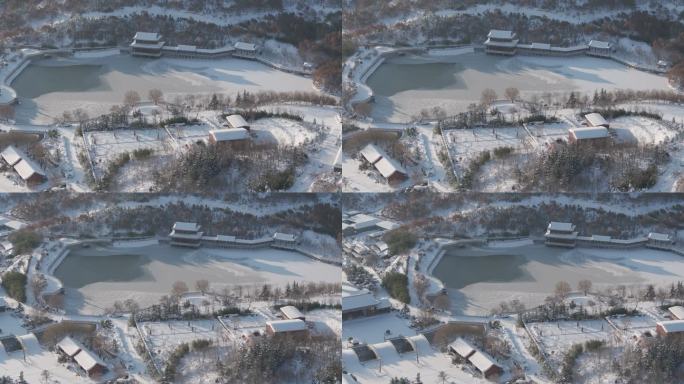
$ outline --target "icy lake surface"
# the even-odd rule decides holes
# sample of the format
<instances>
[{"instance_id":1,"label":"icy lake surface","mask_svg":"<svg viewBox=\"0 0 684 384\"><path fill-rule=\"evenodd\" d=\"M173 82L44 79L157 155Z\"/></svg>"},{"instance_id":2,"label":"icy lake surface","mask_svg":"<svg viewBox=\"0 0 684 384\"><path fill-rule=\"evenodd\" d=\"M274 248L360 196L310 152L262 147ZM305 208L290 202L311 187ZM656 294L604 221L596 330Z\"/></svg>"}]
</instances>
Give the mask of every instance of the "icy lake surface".
<instances>
[{"instance_id":1,"label":"icy lake surface","mask_svg":"<svg viewBox=\"0 0 684 384\"><path fill-rule=\"evenodd\" d=\"M77 108L83 108L92 116L108 112L112 105L122 105L125 92L132 90L137 91L145 101L150 89L156 88L164 91L166 101L174 102L176 96L222 93L232 95L243 90L252 91L313 91L311 79L279 71L255 61L229 58L212 60L176 59L170 58L152 59L133 57L122 54L103 57L73 58L54 58L34 61L13 81L12 86L16 90L21 102L17 112L17 122L52 123L52 118Z\"/></svg>"},{"instance_id":2,"label":"icy lake surface","mask_svg":"<svg viewBox=\"0 0 684 384\"><path fill-rule=\"evenodd\" d=\"M493 88L500 99L504 99L504 90L509 87L519 88L522 98L529 98L532 94L563 93L574 91L592 94L597 89L668 89L666 77L632 69L611 60L582 56L565 58L524 56L504 57L488 55L481 53L466 53L453 56L408 56L388 59L368 78L367 85L374 90L375 100L372 117L380 121L404 122L424 109L440 106L450 113L465 111L470 103L479 103L482 92L485 88Z\"/></svg>"},{"instance_id":3,"label":"icy lake surface","mask_svg":"<svg viewBox=\"0 0 684 384\"><path fill-rule=\"evenodd\" d=\"M243 250L239 249L196 249L178 248L165 245L154 245L137 248L121 248L105 247L83 248L73 250L56 269L55 276L61 280L66 289L67 310L71 312L96 313L109 306L116 300L134 299L144 306L156 303L161 296L169 293L174 282L183 280L192 291L197 280L207 279L213 288L219 290L226 286L233 287L240 285L247 289L265 284L280 285L295 281L301 282L314 281L338 282L341 274L339 267L319 262L294 252L272 249Z\"/></svg>"},{"instance_id":4,"label":"icy lake surface","mask_svg":"<svg viewBox=\"0 0 684 384\"><path fill-rule=\"evenodd\" d=\"M547 247L543 245L527 245L507 248L462 248L448 250L433 270L433 275L441 280L449 290L449 294L455 304L454 308L465 308L464 312L471 314L485 314L501 302L517 298L529 306L543 303L545 297L553 294L557 281L567 281L575 290L579 281L585 279L591 280L595 288L604 287L614 287L621 284L628 286L641 285L649 283L665 285L684 277L684 269L681 265L681 257L671 253L647 249L625 250L615 250L584 248L568 249Z\"/></svg>"}]
</instances>

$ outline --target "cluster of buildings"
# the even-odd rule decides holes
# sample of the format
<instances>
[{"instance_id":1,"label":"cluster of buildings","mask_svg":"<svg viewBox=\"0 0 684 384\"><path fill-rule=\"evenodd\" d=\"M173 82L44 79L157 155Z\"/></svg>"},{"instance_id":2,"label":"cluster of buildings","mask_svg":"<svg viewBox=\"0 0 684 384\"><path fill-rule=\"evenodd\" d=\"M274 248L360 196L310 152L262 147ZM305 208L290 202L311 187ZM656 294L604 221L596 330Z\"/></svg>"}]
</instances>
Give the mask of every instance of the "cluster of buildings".
<instances>
[{"instance_id":1,"label":"cluster of buildings","mask_svg":"<svg viewBox=\"0 0 684 384\"><path fill-rule=\"evenodd\" d=\"M587 44L583 44L567 47L559 47L546 43L534 43L524 44L520 42L515 32L507 30L490 30L484 44L486 53L490 54L505 55L511 56L518 54L556 56L568 56L584 54L592 56L605 57L610 57L613 50L612 45L607 42L596 40L592 40Z\"/></svg>"},{"instance_id":2,"label":"cluster of buildings","mask_svg":"<svg viewBox=\"0 0 684 384\"><path fill-rule=\"evenodd\" d=\"M472 344L460 337L448 345L448 351L455 359L472 364L484 377L488 379L492 377L503 375L503 369L491 356L475 347Z\"/></svg>"},{"instance_id":3,"label":"cluster of buildings","mask_svg":"<svg viewBox=\"0 0 684 384\"><path fill-rule=\"evenodd\" d=\"M399 224L385 219L351 210L352 211L343 212L342 223L342 230L345 235L352 235L367 232L369 237L374 238L378 238L387 231L399 227Z\"/></svg>"},{"instance_id":4,"label":"cluster of buildings","mask_svg":"<svg viewBox=\"0 0 684 384\"><path fill-rule=\"evenodd\" d=\"M233 45L215 49L211 49L199 48L193 45L189 45L167 46L159 33L145 32L137 32L134 37L132 42L129 47L131 55L136 56L154 58L158 58L164 55L176 57L208 59L230 56L245 58L254 58L258 55L259 51L258 47L254 44L242 42L238 42Z\"/></svg>"},{"instance_id":5,"label":"cluster of buildings","mask_svg":"<svg viewBox=\"0 0 684 384\"><path fill-rule=\"evenodd\" d=\"M370 316L382 313L388 313L392 308L388 298L380 299L376 299L372 292L366 289L359 289L347 282L343 282L342 287L342 317L343 321L357 318Z\"/></svg>"},{"instance_id":6,"label":"cluster of buildings","mask_svg":"<svg viewBox=\"0 0 684 384\"><path fill-rule=\"evenodd\" d=\"M169 237L171 245L184 247L197 248L203 245L218 248L256 248L269 247L289 249L295 248L298 243L298 239L296 235L277 232L271 237L266 237L254 239L241 239L234 236L226 235L205 236L199 224L190 222L176 222L172 228Z\"/></svg>"},{"instance_id":7,"label":"cluster of buildings","mask_svg":"<svg viewBox=\"0 0 684 384\"><path fill-rule=\"evenodd\" d=\"M394 160L389 157L379 148L375 145L371 143L362 149L360 153L363 158L379 172L386 179L388 183L398 183L407 179L408 175L404 168Z\"/></svg>"},{"instance_id":8,"label":"cluster of buildings","mask_svg":"<svg viewBox=\"0 0 684 384\"><path fill-rule=\"evenodd\" d=\"M105 362L94 353L86 348L79 342L68 336L67 336L56 344L56 350L68 359L76 364L91 377L103 375L107 372L108 368Z\"/></svg>"},{"instance_id":9,"label":"cluster of buildings","mask_svg":"<svg viewBox=\"0 0 684 384\"><path fill-rule=\"evenodd\" d=\"M238 114L227 115L226 118L225 128L209 131L209 141L212 143L233 148L244 146L250 141L250 126L242 116Z\"/></svg>"},{"instance_id":10,"label":"cluster of buildings","mask_svg":"<svg viewBox=\"0 0 684 384\"><path fill-rule=\"evenodd\" d=\"M609 124L601 114L597 113L589 113L584 116L586 127L570 128L568 131L568 142L572 144L581 144L590 143L594 145L603 145L608 143L611 137L609 129L610 128Z\"/></svg>"},{"instance_id":11,"label":"cluster of buildings","mask_svg":"<svg viewBox=\"0 0 684 384\"><path fill-rule=\"evenodd\" d=\"M309 333L309 327L306 322L306 317L300 310L293 306L284 306L279 309L279 319L269 319L258 313L248 316L233 316L219 319L227 329L243 342L249 345L253 345L258 339L264 336L273 337L283 337L298 338L307 337Z\"/></svg>"},{"instance_id":12,"label":"cluster of buildings","mask_svg":"<svg viewBox=\"0 0 684 384\"><path fill-rule=\"evenodd\" d=\"M673 306L668 308L668 312L671 320L665 321L661 321L656 323L656 333L663 337L675 337L684 338L684 307L677 305L679 306Z\"/></svg>"},{"instance_id":13,"label":"cluster of buildings","mask_svg":"<svg viewBox=\"0 0 684 384\"><path fill-rule=\"evenodd\" d=\"M671 236L667 234L652 232L645 237L639 237L632 239L615 239L610 236L598 235L584 236L580 236L574 224L565 222L550 222L545 233L545 245L550 246L572 248L579 246L585 246L603 248L629 248L645 246L650 248L667 249L675 243Z\"/></svg>"},{"instance_id":14,"label":"cluster of buildings","mask_svg":"<svg viewBox=\"0 0 684 384\"><path fill-rule=\"evenodd\" d=\"M47 181L47 176L40 166L38 165L24 153L12 145L8 145L0 154L0 155L8 166L12 167L27 185L37 185Z\"/></svg>"}]
</instances>

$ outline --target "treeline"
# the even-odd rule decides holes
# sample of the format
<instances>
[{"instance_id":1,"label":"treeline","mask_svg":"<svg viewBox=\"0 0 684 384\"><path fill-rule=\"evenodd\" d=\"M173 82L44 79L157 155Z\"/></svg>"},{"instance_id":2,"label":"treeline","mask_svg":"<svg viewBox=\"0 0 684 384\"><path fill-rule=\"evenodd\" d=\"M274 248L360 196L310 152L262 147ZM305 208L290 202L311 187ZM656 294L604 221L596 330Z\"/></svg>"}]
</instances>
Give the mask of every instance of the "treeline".
<instances>
[{"instance_id":1,"label":"treeline","mask_svg":"<svg viewBox=\"0 0 684 384\"><path fill-rule=\"evenodd\" d=\"M239 111L238 113L247 121L253 121L265 118L281 118L300 122L303 121L303 117L301 115L287 112L276 111L254 110L250 109L250 110ZM223 114L222 116L223 120L229 114Z\"/></svg>"},{"instance_id":2,"label":"treeline","mask_svg":"<svg viewBox=\"0 0 684 384\"><path fill-rule=\"evenodd\" d=\"M408 275L398 272L388 272L383 276L382 281L382 287L387 290L391 297L404 303L409 304L411 301L408 285Z\"/></svg>"},{"instance_id":3,"label":"treeline","mask_svg":"<svg viewBox=\"0 0 684 384\"><path fill-rule=\"evenodd\" d=\"M120 169L130 162L132 159L139 160L144 160L149 158L154 152L154 150L150 148L139 148L130 152L126 151L121 153L113 159L108 162L104 173L101 177L95 184L95 190L101 192L113 190L115 179Z\"/></svg>"},{"instance_id":4,"label":"treeline","mask_svg":"<svg viewBox=\"0 0 684 384\"><path fill-rule=\"evenodd\" d=\"M665 200L673 204L666 209L660 209L629 216L599 208L585 207L575 204L566 204L555 202L541 203L533 207L515 204L520 199L524 199L524 194L514 195L510 198L511 205L507 207L487 207L495 201L494 197L480 193L448 194L433 194L409 193L401 198L391 194L385 197L391 201L383 201L381 197L376 197L377 206L385 205L382 214L386 217L409 222L417 233L440 233L452 236L467 235L474 228L482 228L482 232L492 235L503 234L514 236L542 235L550 221L572 222L581 234L601 234L624 239L643 235L642 228L652 228L656 231L669 232L674 228L684 230L684 206L677 199ZM641 195L633 199L627 195L611 194L600 195L599 200L608 204L620 204L626 206L647 204L658 201L662 204L664 196ZM467 206L475 201L481 206L476 215L466 215L436 216L432 212L441 212ZM346 201L354 198L345 196Z\"/></svg>"},{"instance_id":5,"label":"treeline","mask_svg":"<svg viewBox=\"0 0 684 384\"><path fill-rule=\"evenodd\" d=\"M410 227L403 226L386 232L383 236L383 240L388 246L389 255L395 255L404 253L412 249L415 245L418 239L418 237Z\"/></svg>"},{"instance_id":6,"label":"treeline","mask_svg":"<svg viewBox=\"0 0 684 384\"><path fill-rule=\"evenodd\" d=\"M240 189L239 180L245 183L248 189L256 192L287 190L294 184L296 168L308 162L308 157L301 146L281 146L270 143L257 144L252 143L244 148L234 147L230 148L212 143L206 144L200 142L192 145L189 149L153 171L154 189L161 192L168 192L172 191L187 192L200 190L223 189L230 186L236 189Z\"/></svg>"},{"instance_id":7,"label":"treeline","mask_svg":"<svg viewBox=\"0 0 684 384\"><path fill-rule=\"evenodd\" d=\"M220 382L231 383L260 384L273 384L282 382L282 377L292 377L298 382L325 383L337 383L342 374L340 341L336 335L325 336L293 338L287 337L261 338L250 345L244 345L235 353L230 354L220 362Z\"/></svg>"},{"instance_id":8,"label":"treeline","mask_svg":"<svg viewBox=\"0 0 684 384\"><path fill-rule=\"evenodd\" d=\"M667 384L681 383L680 368L681 362L684 361L684 342L681 338L671 337L664 338L660 337L655 337L652 342L645 345L637 344L630 344L626 346L624 351L618 358L613 361L612 366L613 371L617 372L620 379L628 383L644 383L649 382Z\"/></svg>"},{"instance_id":9,"label":"treeline","mask_svg":"<svg viewBox=\"0 0 684 384\"><path fill-rule=\"evenodd\" d=\"M17 301L22 303L26 302L26 290L27 276L20 272L13 271L11 272L7 272L2 275L2 286L10 297Z\"/></svg>"},{"instance_id":10,"label":"treeline","mask_svg":"<svg viewBox=\"0 0 684 384\"><path fill-rule=\"evenodd\" d=\"M13 244L15 254L22 254L31 252L34 249L42 242L42 236L39 232L26 228L24 228L13 232L8 236L8 240Z\"/></svg>"}]
</instances>

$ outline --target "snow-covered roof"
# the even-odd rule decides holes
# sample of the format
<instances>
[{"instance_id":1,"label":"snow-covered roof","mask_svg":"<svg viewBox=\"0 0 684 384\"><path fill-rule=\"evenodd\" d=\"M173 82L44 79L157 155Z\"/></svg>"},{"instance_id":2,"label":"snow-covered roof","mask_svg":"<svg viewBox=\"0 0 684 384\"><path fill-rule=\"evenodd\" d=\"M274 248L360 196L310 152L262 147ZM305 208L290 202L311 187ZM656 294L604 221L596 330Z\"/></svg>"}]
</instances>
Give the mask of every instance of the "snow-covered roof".
<instances>
[{"instance_id":1,"label":"snow-covered roof","mask_svg":"<svg viewBox=\"0 0 684 384\"><path fill-rule=\"evenodd\" d=\"M591 238L594 241L604 242L608 242L611 241L611 236L599 235L592 235Z\"/></svg>"},{"instance_id":2,"label":"snow-covered roof","mask_svg":"<svg viewBox=\"0 0 684 384\"><path fill-rule=\"evenodd\" d=\"M356 231L376 226L379 221L380 223L380 219L376 218L366 221L358 222L353 224L352 226Z\"/></svg>"},{"instance_id":3,"label":"snow-covered roof","mask_svg":"<svg viewBox=\"0 0 684 384\"><path fill-rule=\"evenodd\" d=\"M285 306L280 308L280 311L289 319L300 319L304 318L304 316L296 307L292 306Z\"/></svg>"},{"instance_id":4,"label":"snow-covered roof","mask_svg":"<svg viewBox=\"0 0 684 384\"><path fill-rule=\"evenodd\" d=\"M374 164L382 158L384 154L381 150L374 145L375 144L370 143L363 148L360 152L361 154L369 163Z\"/></svg>"},{"instance_id":5,"label":"snow-covered roof","mask_svg":"<svg viewBox=\"0 0 684 384\"><path fill-rule=\"evenodd\" d=\"M485 353L480 351L476 351L468 360L479 370L482 372L485 372L493 366L497 365L494 360L490 356Z\"/></svg>"},{"instance_id":6,"label":"snow-covered roof","mask_svg":"<svg viewBox=\"0 0 684 384\"><path fill-rule=\"evenodd\" d=\"M232 128L246 128L250 126L242 116L237 114L232 114L234 115L230 115L226 116L226 119L229 124Z\"/></svg>"},{"instance_id":7,"label":"snow-covered roof","mask_svg":"<svg viewBox=\"0 0 684 384\"><path fill-rule=\"evenodd\" d=\"M572 223L558 222L550 222L547 229L551 231L556 231L569 232L574 231L575 227Z\"/></svg>"},{"instance_id":8,"label":"snow-covered roof","mask_svg":"<svg viewBox=\"0 0 684 384\"><path fill-rule=\"evenodd\" d=\"M106 367L106 364L97 356L91 352L86 349L83 349L73 357L76 362L80 367L86 371L89 371L98 365Z\"/></svg>"},{"instance_id":9,"label":"snow-covered roof","mask_svg":"<svg viewBox=\"0 0 684 384\"><path fill-rule=\"evenodd\" d=\"M657 326L658 325L667 333L669 333L684 332L684 320L670 320L672 321L667 321L657 322Z\"/></svg>"},{"instance_id":10,"label":"snow-covered roof","mask_svg":"<svg viewBox=\"0 0 684 384\"><path fill-rule=\"evenodd\" d=\"M296 236L292 234L289 234L277 232L272 236L274 240L290 242L294 242L296 238Z\"/></svg>"},{"instance_id":11,"label":"snow-covered roof","mask_svg":"<svg viewBox=\"0 0 684 384\"><path fill-rule=\"evenodd\" d=\"M237 239L236 238L235 236L227 235L216 235L215 239L216 241L225 242L233 242Z\"/></svg>"},{"instance_id":12,"label":"snow-covered roof","mask_svg":"<svg viewBox=\"0 0 684 384\"><path fill-rule=\"evenodd\" d=\"M451 349L463 358L467 358L478 350L465 340L460 337L450 344L449 343L449 348Z\"/></svg>"},{"instance_id":13,"label":"snow-covered roof","mask_svg":"<svg viewBox=\"0 0 684 384\"><path fill-rule=\"evenodd\" d=\"M173 227L173 230L184 231L199 231L200 227L197 223L187 222L176 222Z\"/></svg>"},{"instance_id":14,"label":"snow-covered roof","mask_svg":"<svg viewBox=\"0 0 684 384\"><path fill-rule=\"evenodd\" d=\"M60 342L58 342L56 346L69 356L72 357L82 350L83 346L78 342L73 339L69 336L65 336Z\"/></svg>"},{"instance_id":15,"label":"snow-covered roof","mask_svg":"<svg viewBox=\"0 0 684 384\"><path fill-rule=\"evenodd\" d=\"M225 47L209 49L205 48L198 48L195 52L206 54L217 54L233 52L235 48L231 46L225 46Z\"/></svg>"},{"instance_id":16,"label":"snow-covered roof","mask_svg":"<svg viewBox=\"0 0 684 384\"><path fill-rule=\"evenodd\" d=\"M146 43L142 43L136 40L130 44L130 46L135 48L150 49L160 49L164 46L164 42L152 43L154 44ZM171 50L176 50L173 48L171 48Z\"/></svg>"},{"instance_id":17,"label":"snow-covered roof","mask_svg":"<svg viewBox=\"0 0 684 384\"><path fill-rule=\"evenodd\" d=\"M251 43L240 42L236 42L234 45L235 49L246 51L255 51L256 49L256 45Z\"/></svg>"},{"instance_id":18,"label":"snow-covered roof","mask_svg":"<svg viewBox=\"0 0 684 384\"><path fill-rule=\"evenodd\" d=\"M382 241L379 241L375 243L376 248L381 252L388 250L388 245L386 242Z\"/></svg>"},{"instance_id":19,"label":"snow-covered roof","mask_svg":"<svg viewBox=\"0 0 684 384\"><path fill-rule=\"evenodd\" d=\"M359 290L354 294L349 294L345 295L344 289L343 291L342 298L342 308L343 312L355 310L363 308L373 307L377 305L378 301L369 290Z\"/></svg>"},{"instance_id":20,"label":"snow-covered roof","mask_svg":"<svg viewBox=\"0 0 684 384\"><path fill-rule=\"evenodd\" d=\"M20 151L13 146L9 145L2 151L1 155L4 160L11 166L13 166L25 157Z\"/></svg>"},{"instance_id":21,"label":"snow-covered roof","mask_svg":"<svg viewBox=\"0 0 684 384\"><path fill-rule=\"evenodd\" d=\"M249 138L249 134L247 130L243 128L231 128L227 129L211 130L209 133L216 142L232 141L245 140Z\"/></svg>"},{"instance_id":22,"label":"snow-covered roof","mask_svg":"<svg viewBox=\"0 0 684 384\"><path fill-rule=\"evenodd\" d=\"M491 30L490 30L487 36L488 38L499 39L511 39L515 38L515 33L511 31L507 30L499 30L493 29Z\"/></svg>"},{"instance_id":23,"label":"snow-covered roof","mask_svg":"<svg viewBox=\"0 0 684 384\"><path fill-rule=\"evenodd\" d=\"M271 321L265 322L275 333L284 332L302 331L307 329L305 322L299 319L292 319L288 320L281 320Z\"/></svg>"},{"instance_id":24,"label":"snow-covered roof","mask_svg":"<svg viewBox=\"0 0 684 384\"><path fill-rule=\"evenodd\" d=\"M676 319L680 320L684 320L684 307L682 306L673 306L668 308L668 310Z\"/></svg>"},{"instance_id":25,"label":"snow-covered roof","mask_svg":"<svg viewBox=\"0 0 684 384\"><path fill-rule=\"evenodd\" d=\"M40 167L28 158L24 158L16 164L14 166L15 171L17 172L22 179L27 180L31 177L36 174L43 176L45 176L45 174Z\"/></svg>"},{"instance_id":26,"label":"snow-covered roof","mask_svg":"<svg viewBox=\"0 0 684 384\"><path fill-rule=\"evenodd\" d=\"M395 161L386 157L384 157L374 164L377 169L383 177L388 178L397 172L402 174L406 174L405 169Z\"/></svg>"},{"instance_id":27,"label":"snow-covered roof","mask_svg":"<svg viewBox=\"0 0 684 384\"><path fill-rule=\"evenodd\" d=\"M237 238L235 239L235 243L249 245L253 245L264 244L272 242L272 238L264 237L263 238L251 239L241 239Z\"/></svg>"},{"instance_id":28,"label":"snow-covered roof","mask_svg":"<svg viewBox=\"0 0 684 384\"><path fill-rule=\"evenodd\" d=\"M589 45L590 48L609 49L611 46L609 42L602 41L598 40L591 40L588 45Z\"/></svg>"},{"instance_id":29,"label":"snow-covered roof","mask_svg":"<svg viewBox=\"0 0 684 384\"><path fill-rule=\"evenodd\" d=\"M671 239L669 235L661 233L652 232L648 234L648 238L649 240L662 241L668 242L672 240Z\"/></svg>"},{"instance_id":30,"label":"snow-covered roof","mask_svg":"<svg viewBox=\"0 0 684 384\"><path fill-rule=\"evenodd\" d=\"M2 241L0 244L5 251L9 251L13 249L13 244L9 241Z\"/></svg>"},{"instance_id":31,"label":"snow-covered roof","mask_svg":"<svg viewBox=\"0 0 684 384\"><path fill-rule=\"evenodd\" d=\"M609 124L607 122L600 113L589 113L584 116L587 121L593 126L604 126Z\"/></svg>"},{"instance_id":32,"label":"snow-covered roof","mask_svg":"<svg viewBox=\"0 0 684 384\"><path fill-rule=\"evenodd\" d=\"M608 130L604 127L600 126L592 126L594 127L573 128L569 129L573 136L578 140L594 139L605 138L609 136Z\"/></svg>"},{"instance_id":33,"label":"snow-covered roof","mask_svg":"<svg viewBox=\"0 0 684 384\"><path fill-rule=\"evenodd\" d=\"M175 48L179 51L189 52L193 52L197 51L197 47L194 45L179 45Z\"/></svg>"},{"instance_id":34,"label":"snow-covered roof","mask_svg":"<svg viewBox=\"0 0 684 384\"><path fill-rule=\"evenodd\" d=\"M1 224L12 229L17 230L18 230L25 227L27 225L26 224L17 220L10 220Z\"/></svg>"},{"instance_id":35,"label":"snow-covered roof","mask_svg":"<svg viewBox=\"0 0 684 384\"><path fill-rule=\"evenodd\" d=\"M137 32L134 37L134 40L153 41L157 41L161 39L161 35L157 33L147 32Z\"/></svg>"},{"instance_id":36,"label":"snow-covered roof","mask_svg":"<svg viewBox=\"0 0 684 384\"><path fill-rule=\"evenodd\" d=\"M376 223L377 226L384 229L389 230L391 230L399 227L400 225L397 223L391 221L385 220L384 220Z\"/></svg>"},{"instance_id":37,"label":"snow-covered roof","mask_svg":"<svg viewBox=\"0 0 684 384\"><path fill-rule=\"evenodd\" d=\"M548 43L531 43L530 46L531 49L536 49L549 50L551 49L551 45Z\"/></svg>"}]
</instances>

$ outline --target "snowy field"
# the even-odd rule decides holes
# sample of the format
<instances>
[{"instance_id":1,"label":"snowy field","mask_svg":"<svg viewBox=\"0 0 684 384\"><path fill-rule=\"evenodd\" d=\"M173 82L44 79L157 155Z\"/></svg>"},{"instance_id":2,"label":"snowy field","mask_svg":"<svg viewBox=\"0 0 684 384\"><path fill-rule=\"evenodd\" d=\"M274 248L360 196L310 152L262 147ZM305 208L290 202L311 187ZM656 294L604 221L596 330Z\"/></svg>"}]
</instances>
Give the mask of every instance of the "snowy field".
<instances>
[{"instance_id":1,"label":"snowy field","mask_svg":"<svg viewBox=\"0 0 684 384\"><path fill-rule=\"evenodd\" d=\"M568 139L568 129L574 127L565 122L546 124L529 124L527 130L520 126L497 128L477 128L465 130L460 129L450 130L444 132L449 152L453 159L461 163L472 158L481 152L493 150L502 147L512 147L517 151L526 152L539 150L558 139ZM467 165L467 162L462 165Z\"/></svg>"},{"instance_id":2,"label":"snowy field","mask_svg":"<svg viewBox=\"0 0 684 384\"><path fill-rule=\"evenodd\" d=\"M200 340L202 339L211 340L213 345L221 345L224 339L222 326L216 319L209 320L176 321L156 322L147 322L139 323L138 326L143 333L148 344L158 362L165 362L177 346L183 343L190 343L194 340Z\"/></svg>"},{"instance_id":3,"label":"snowy field","mask_svg":"<svg viewBox=\"0 0 684 384\"><path fill-rule=\"evenodd\" d=\"M611 60L583 56L570 58L529 56L517 56L504 58L477 53L465 53L452 56L421 56L394 58L386 61L368 78L368 85L372 88L376 98L372 115L375 120L397 122L407 121L424 109L430 109L438 105L450 113L466 111L469 104L479 102L482 91L486 88L493 88L501 97L508 86L520 89L522 99L528 99L533 95L541 96L544 92L557 93L577 92L590 94L599 89L613 90L618 89L669 89L666 77L632 69ZM389 81L389 79L400 79L400 81Z\"/></svg>"},{"instance_id":4,"label":"snowy field","mask_svg":"<svg viewBox=\"0 0 684 384\"><path fill-rule=\"evenodd\" d=\"M606 320L561 321L529 323L528 328L542 347L544 354L557 364L560 364L565 353L573 344L580 343L584 343L591 340L601 340L608 343L612 340L617 341L617 337L614 330Z\"/></svg>"},{"instance_id":5,"label":"snowy field","mask_svg":"<svg viewBox=\"0 0 684 384\"><path fill-rule=\"evenodd\" d=\"M165 99L173 102L175 98L190 94L226 93L232 96L244 90L251 92L266 91L313 91L311 79L279 71L254 61L229 58L218 60L193 60L165 58L151 60L121 55L117 56L53 59L36 62L21 73L13 84L23 104L17 109L16 121L43 124L52 123L54 117L61 116L62 112L82 108L92 116L107 113L112 106L122 104L125 92L135 89L145 100L150 89L156 88L163 91Z\"/></svg>"},{"instance_id":6,"label":"snowy field","mask_svg":"<svg viewBox=\"0 0 684 384\"><path fill-rule=\"evenodd\" d=\"M618 140L626 142L637 142L641 144L657 144L670 141L677 136L678 132L659 121L653 119L637 116L625 116L610 121L610 127L617 135Z\"/></svg>"},{"instance_id":7,"label":"snowy field","mask_svg":"<svg viewBox=\"0 0 684 384\"><path fill-rule=\"evenodd\" d=\"M395 311L390 313L344 321L344 326L342 332L342 338L343 342L347 341L349 337L353 337L356 341L371 344L380 343L385 341L385 333L388 329L391 333L391 337L406 336L411 336L416 335L416 331L410 328L408 320L397 316Z\"/></svg>"},{"instance_id":8,"label":"snowy field","mask_svg":"<svg viewBox=\"0 0 684 384\"><path fill-rule=\"evenodd\" d=\"M296 146L308 144L315 138L316 134L313 130L299 122L287 119L279 118L266 118L255 121L251 126L251 130L256 136L256 142L275 143L286 146Z\"/></svg>"}]
</instances>

